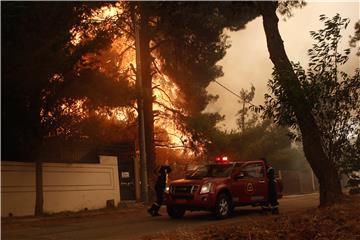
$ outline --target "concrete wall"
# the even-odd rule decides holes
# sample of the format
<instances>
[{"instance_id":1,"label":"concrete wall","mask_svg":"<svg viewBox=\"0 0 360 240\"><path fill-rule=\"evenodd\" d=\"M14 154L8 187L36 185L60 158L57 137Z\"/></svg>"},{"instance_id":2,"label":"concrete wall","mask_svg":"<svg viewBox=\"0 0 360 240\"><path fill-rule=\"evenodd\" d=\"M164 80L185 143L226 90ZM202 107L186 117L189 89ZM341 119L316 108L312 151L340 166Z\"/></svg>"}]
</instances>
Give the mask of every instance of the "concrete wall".
<instances>
[{"instance_id":1,"label":"concrete wall","mask_svg":"<svg viewBox=\"0 0 360 240\"><path fill-rule=\"evenodd\" d=\"M120 198L117 157L109 156L100 156L100 164L81 164L51 163L44 163L43 168L44 212L51 213L66 211L78 211L86 209L96 209L106 207L106 200L114 200L115 205L119 204ZM2 162L1 167L1 206L2 216L6 218L10 213L14 216L34 215L35 199L35 166L33 163L11 162Z\"/></svg>"}]
</instances>

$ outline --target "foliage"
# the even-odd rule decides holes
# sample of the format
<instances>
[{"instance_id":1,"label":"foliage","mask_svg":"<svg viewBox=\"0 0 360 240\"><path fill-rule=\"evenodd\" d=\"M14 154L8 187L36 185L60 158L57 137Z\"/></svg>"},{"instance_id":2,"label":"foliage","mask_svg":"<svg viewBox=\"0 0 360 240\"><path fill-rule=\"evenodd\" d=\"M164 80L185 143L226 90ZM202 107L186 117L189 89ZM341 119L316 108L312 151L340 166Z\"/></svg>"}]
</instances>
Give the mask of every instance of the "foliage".
<instances>
[{"instance_id":1,"label":"foliage","mask_svg":"<svg viewBox=\"0 0 360 240\"><path fill-rule=\"evenodd\" d=\"M293 14L292 10L295 8L301 8L305 6L306 6L306 2L302 0L290 0L292 1L286 0L279 0L278 2L278 6L277 11L283 16L284 20L284 21L288 18L289 18L293 16Z\"/></svg>"},{"instance_id":2,"label":"foliage","mask_svg":"<svg viewBox=\"0 0 360 240\"><path fill-rule=\"evenodd\" d=\"M252 84L251 87L250 91L242 89L241 88L240 95L240 100L238 100L238 103L242 104L242 108L236 114L240 116L239 117L236 121L238 126L241 131L245 131L246 128L249 128L254 127L258 120L258 116L256 112L254 111L251 117L249 113L250 108L251 107L254 106L251 102L253 99L255 95L255 88ZM250 104L250 107L245 107L247 106L246 105Z\"/></svg>"},{"instance_id":3,"label":"foliage","mask_svg":"<svg viewBox=\"0 0 360 240\"><path fill-rule=\"evenodd\" d=\"M359 69L356 69L354 75L350 76L346 73L339 70L339 67L347 62L350 49L346 49L342 54L338 49L338 45L341 38L341 29L346 28L349 22L349 19L342 19L338 14L330 19L321 14L320 21L324 21L325 27L317 32L312 31L311 34L315 41L313 48L309 50L310 62L307 72L298 64L293 64L294 70L300 82L307 99L310 104L317 124L322 134L323 147L328 157L337 164L342 171L349 172L349 166L355 167L352 163L359 159L359 151L357 145L360 132L360 86ZM288 95L278 83L279 75L275 70L273 76L268 85L274 96L266 95L266 101L265 116L274 118L277 124L290 126L296 130L298 124ZM352 170L357 170L360 168L356 168Z\"/></svg>"},{"instance_id":4,"label":"foliage","mask_svg":"<svg viewBox=\"0 0 360 240\"><path fill-rule=\"evenodd\" d=\"M355 31L354 36L352 36L349 43L351 47L356 47L357 44L360 40L360 20L356 23L355 24ZM357 56L360 56L360 45L357 50Z\"/></svg>"},{"instance_id":5,"label":"foliage","mask_svg":"<svg viewBox=\"0 0 360 240\"><path fill-rule=\"evenodd\" d=\"M360 178L359 174L352 173L349 177L349 178L348 182L347 187L351 188L349 190L349 194L360 194Z\"/></svg>"},{"instance_id":6,"label":"foliage","mask_svg":"<svg viewBox=\"0 0 360 240\"><path fill-rule=\"evenodd\" d=\"M196 114L205 108L207 101L207 94L205 89L211 81L222 75L221 67L215 64L225 55L225 51L229 46L226 41L226 37L222 33L223 26L222 21L222 16L217 16L212 3L182 2L165 2L159 8L159 19L153 39L157 46L156 51L161 60L162 64L161 70L174 81L181 90L180 92L183 106L187 113Z\"/></svg>"},{"instance_id":7,"label":"foliage","mask_svg":"<svg viewBox=\"0 0 360 240\"><path fill-rule=\"evenodd\" d=\"M77 13L74 9L74 6L81 6L81 3L51 3L2 2L2 32L5 37L2 41L2 54L7 58L2 64L2 87L7 90L2 92L2 137L7 140L3 142L3 159L19 158L23 160L34 155L43 134L40 124L40 114L42 102L41 96L43 91L49 84L49 80L53 74L65 70L69 70L65 60L73 61L66 48L66 44L71 37L69 30L73 24L77 23Z\"/></svg>"},{"instance_id":8,"label":"foliage","mask_svg":"<svg viewBox=\"0 0 360 240\"><path fill-rule=\"evenodd\" d=\"M113 119L111 108L133 105L135 97L134 89L125 79L130 77L128 72L114 71L114 67L119 60L113 61L119 54L108 54L114 58L107 62L103 62L103 56L112 50L113 33L121 33L110 28L99 28L99 22L92 24L86 21L88 16L94 14L93 10L107 3L84 3L78 2L64 3L17 3L7 2L2 4L4 12L3 19L3 31L6 36L3 41L4 55L8 60L4 61L2 81L4 86L2 106L4 136L7 140L4 155L6 159L18 159L25 160L31 150L37 148L44 137L50 137L59 136L64 138L89 136L94 135L94 131L99 130L97 134L101 134L101 128L94 128L90 129L86 126L91 118L106 121L104 117L95 115L93 111L108 112ZM76 32L82 34L82 41L76 43ZM91 132L84 132L87 128ZM128 122L133 124L133 119Z\"/></svg>"},{"instance_id":9,"label":"foliage","mask_svg":"<svg viewBox=\"0 0 360 240\"><path fill-rule=\"evenodd\" d=\"M176 124L178 128L185 130L186 119L191 115L198 115L209 102L216 99L212 96L208 95L205 89L211 81L222 75L221 67L215 64L225 55L225 51L229 46L222 32L225 25L225 17L219 13L218 9L220 5L216 3L174 2L147 2L142 4L149 16L149 26L150 49L153 60L151 64L154 92L159 90L167 96L167 101L172 104L166 104L159 102L159 94L154 95L154 105L157 109L154 113L157 123L161 118L165 118ZM83 32L90 32L94 35L101 33L106 30L111 39L121 39L128 42L130 46L134 44L134 34L133 24L130 19L131 13L136 5L121 3L122 10L120 14L101 22L93 22L88 20L91 13L83 16L85 22L78 27ZM169 77L179 90L176 96L171 95L167 89L158 89L162 87L157 80ZM167 140L164 136L162 126L157 126L156 136L161 136L161 139L156 139L157 142ZM133 51L132 47L128 48L123 47L123 54ZM85 37L85 42L90 41L94 37L90 35ZM127 66L123 66L123 72L127 71ZM246 16L236 15L239 19Z\"/></svg>"},{"instance_id":10,"label":"foliage","mask_svg":"<svg viewBox=\"0 0 360 240\"><path fill-rule=\"evenodd\" d=\"M224 118L217 114L206 113L190 119L188 125L194 133L195 140L204 144L207 159L211 161L217 156L222 155L228 156L231 161L241 161L258 159L262 157L267 157L269 161L278 169L285 169L289 170L300 169L305 169L309 167L306 162L301 148L292 146L292 142L289 138L290 131L285 127L280 127L273 124L268 120L262 122L255 126L247 128L243 131L237 131L225 132L216 128L216 124Z\"/></svg>"},{"instance_id":11,"label":"foliage","mask_svg":"<svg viewBox=\"0 0 360 240\"><path fill-rule=\"evenodd\" d=\"M206 151L207 152L211 151L211 148L216 147L216 144L213 144L213 139L218 138L224 139L222 138L224 137L221 133L216 127L217 123L224 119L224 117L217 113L201 113L203 114L194 115L187 118L185 126L192 135L192 140L195 144L194 148L196 149L198 145L203 145Z\"/></svg>"},{"instance_id":12,"label":"foliage","mask_svg":"<svg viewBox=\"0 0 360 240\"><path fill-rule=\"evenodd\" d=\"M5 149L6 158L20 159L14 153L24 153L24 159L28 151L38 145L44 137L81 138L101 135L102 130L98 128L88 128L89 122L97 123L101 120L108 121L102 116L96 116L95 112L107 112L112 121L114 116L112 108L127 107L135 111L134 101L137 95L134 89L134 69L129 63L129 55L134 55L134 29L131 17L134 5L128 2L118 3L85 3L81 2L48 4L44 3L8 3L2 3L4 11L3 31L6 36L3 42L4 50L3 54L8 58L3 67L3 87L8 89L2 97L7 100L2 103L4 137L8 140ZM151 63L153 78L162 78L164 73L181 89L177 93L178 97L168 96L173 105L160 106L161 110L155 111L156 121L161 117L168 118L183 129L187 119L191 114L198 115L208 103L216 98L207 94L205 89L211 81L222 75L221 68L215 63L222 58L229 46L222 32L224 27L233 24L233 29L240 29L251 19L258 15L253 9L253 3L228 3L224 4L187 2L145 2L144 5L150 14L149 23L150 49L155 60ZM119 11L111 15L103 14L115 6ZM133 125L135 114L131 112L127 125ZM121 45L121 51L114 51L114 45ZM220 14L219 9L231 15ZM154 97L155 104L159 104L158 99ZM24 116L20 120L17 115ZM188 143L194 147L196 143ZM44 10L50 14L43 14ZM154 89L160 87L155 84Z\"/></svg>"},{"instance_id":13,"label":"foliage","mask_svg":"<svg viewBox=\"0 0 360 240\"><path fill-rule=\"evenodd\" d=\"M230 139L228 145L224 151L227 152L235 159L244 160L249 160L258 159L265 156L276 169L285 169L289 170L296 169L304 169L307 165L301 149L292 147L292 142L289 138L290 131L284 127L280 127L272 124L270 120L266 120L259 124L240 133L234 133L230 135Z\"/></svg>"},{"instance_id":14,"label":"foliage","mask_svg":"<svg viewBox=\"0 0 360 240\"><path fill-rule=\"evenodd\" d=\"M49 5L45 3L27 4L22 9L22 3L4 3L5 10L4 29L6 35L4 53L11 58L4 66L3 84L6 89L6 102L3 109L6 127L5 136L9 144L23 150L19 151L6 147L10 151L5 156L11 156L10 152L28 152L22 148L30 142L25 138L59 137L68 138L85 138L106 139L102 125L112 128L136 131L134 126L136 118L134 103L137 94L132 84L134 76L133 68L130 63L126 65L128 54L134 54L134 31L131 17L133 4L127 2L121 3L87 3L60 3ZM243 29L247 22L259 15L253 2L200 3L194 2L148 2L144 4L151 16L149 21L150 49L155 59L152 63L153 77L167 75L180 88L178 100L171 99L175 104L155 113L157 118L161 116L170 118L185 131L191 129L193 142L185 142L194 149L199 148L195 142L200 142L203 133L221 136L210 127L222 118L218 115L207 116L209 126L200 126L199 133L194 130L199 127L196 118L201 122L207 122L200 113L214 97L207 94L205 89L211 81L222 75L221 67L215 65L225 54L229 44L222 30L226 27L235 30ZM126 106L129 113L126 122L116 123L113 109ZM100 14L113 6L122 9L114 15L108 16ZM119 51L115 51L113 45L125 43ZM28 31L27 38L22 38L17 35ZM109 120L102 113L98 116L95 112L107 113ZM15 113L22 115L22 119L17 118ZM98 125L103 121L109 121L105 124ZM35 137L33 129L38 129ZM44 15L44 10L51 14ZM92 124L99 127L88 127ZM36 127L29 127L33 123Z\"/></svg>"}]
</instances>

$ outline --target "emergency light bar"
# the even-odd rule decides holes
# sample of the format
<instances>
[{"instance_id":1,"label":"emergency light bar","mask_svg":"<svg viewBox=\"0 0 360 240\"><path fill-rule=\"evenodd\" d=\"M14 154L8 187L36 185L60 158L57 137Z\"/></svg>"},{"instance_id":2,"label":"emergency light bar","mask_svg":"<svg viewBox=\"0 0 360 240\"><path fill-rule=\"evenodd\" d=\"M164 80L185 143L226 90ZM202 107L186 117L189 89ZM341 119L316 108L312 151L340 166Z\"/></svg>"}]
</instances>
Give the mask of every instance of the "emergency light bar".
<instances>
[{"instance_id":1,"label":"emergency light bar","mask_svg":"<svg viewBox=\"0 0 360 240\"><path fill-rule=\"evenodd\" d=\"M222 157L219 156L214 159L218 162L227 162L228 161L228 157L226 156L220 156Z\"/></svg>"}]
</instances>

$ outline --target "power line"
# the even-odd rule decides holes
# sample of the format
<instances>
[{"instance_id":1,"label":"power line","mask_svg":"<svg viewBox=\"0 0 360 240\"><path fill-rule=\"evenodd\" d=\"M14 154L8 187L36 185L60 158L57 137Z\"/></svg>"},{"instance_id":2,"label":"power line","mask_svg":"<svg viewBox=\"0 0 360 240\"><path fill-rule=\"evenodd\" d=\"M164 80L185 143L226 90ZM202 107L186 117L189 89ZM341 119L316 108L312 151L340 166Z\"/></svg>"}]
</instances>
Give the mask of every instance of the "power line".
<instances>
[{"instance_id":1,"label":"power line","mask_svg":"<svg viewBox=\"0 0 360 240\"><path fill-rule=\"evenodd\" d=\"M241 96L231 90L222 84L220 83L216 80L214 80L215 82L216 83L232 94L243 101L245 100L241 98ZM255 105L250 102L246 101L245 102L249 104L250 104L250 105L255 107Z\"/></svg>"}]
</instances>

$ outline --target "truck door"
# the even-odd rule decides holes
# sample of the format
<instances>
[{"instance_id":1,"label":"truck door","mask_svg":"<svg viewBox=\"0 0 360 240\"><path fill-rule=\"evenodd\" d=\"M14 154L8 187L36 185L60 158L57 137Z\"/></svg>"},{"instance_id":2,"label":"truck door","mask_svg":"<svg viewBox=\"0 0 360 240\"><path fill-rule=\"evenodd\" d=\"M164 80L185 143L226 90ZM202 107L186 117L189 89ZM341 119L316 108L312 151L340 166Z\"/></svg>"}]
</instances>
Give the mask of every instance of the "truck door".
<instances>
[{"instance_id":1,"label":"truck door","mask_svg":"<svg viewBox=\"0 0 360 240\"><path fill-rule=\"evenodd\" d=\"M232 187L234 197L233 201L242 203L259 202L263 201L267 195L267 184L264 166L262 162L253 162L249 163L246 163L239 167L236 167L234 171L235 174Z\"/></svg>"}]
</instances>

